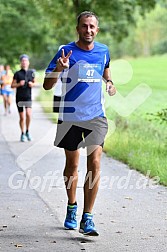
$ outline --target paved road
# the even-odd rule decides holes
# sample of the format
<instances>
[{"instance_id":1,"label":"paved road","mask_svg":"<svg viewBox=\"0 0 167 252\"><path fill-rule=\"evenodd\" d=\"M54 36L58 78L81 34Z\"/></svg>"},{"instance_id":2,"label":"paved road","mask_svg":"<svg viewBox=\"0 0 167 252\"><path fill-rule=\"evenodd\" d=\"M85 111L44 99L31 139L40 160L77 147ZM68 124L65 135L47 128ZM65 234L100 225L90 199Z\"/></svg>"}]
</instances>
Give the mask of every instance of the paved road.
<instances>
[{"instance_id":1,"label":"paved road","mask_svg":"<svg viewBox=\"0 0 167 252\"><path fill-rule=\"evenodd\" d=\"M38 103L34 101L33 114L33 119L31 129L34 140L30 142L23 143L19 142L20 134L18 123L18 116L15 105L13 102L11 115L3 116L3 111L2 104L0 104L0 251L6 252L21 251L27 252L32 251L43 251L47 252L57 251L61 252L68 251L86 251L90 252L94 251L119 252L144 252L148 251L165 252L167 241L167 188L162 186L158 186L151 180L137 172L129 169L126 165L111 158L103 154L101 165L101 181L100 188L94 209L94 218L97 228L100 233L99 237L92 238L81 235L78 230L72 231L64 230L63 225L67 200L63 183L62 173L65 161L63 150L53 147L53 141L56 130L56 126L49 121L43 113ZM86 169L86 162L85 151L81 149L81 155L79 167L79 180L77 192L78 203L79 209L77 218L79 223L82 212L83 198L83 180Z\"/></svg>"}]
</instances>

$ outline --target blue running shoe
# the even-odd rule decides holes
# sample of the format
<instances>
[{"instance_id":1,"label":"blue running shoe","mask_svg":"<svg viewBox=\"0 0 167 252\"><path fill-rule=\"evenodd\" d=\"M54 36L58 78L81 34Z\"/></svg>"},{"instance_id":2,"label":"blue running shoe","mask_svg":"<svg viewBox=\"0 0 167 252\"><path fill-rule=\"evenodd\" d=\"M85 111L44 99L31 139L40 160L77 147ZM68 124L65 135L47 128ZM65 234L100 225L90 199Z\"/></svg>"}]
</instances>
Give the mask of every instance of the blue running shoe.
<instances>
[{"instance_id":1,"label":"blue running shoe","mask_svg":"<svg viewBox=\"0 0 167 252\"><path fill-rule=\"evenodd\" d=\"M21 136L20 140L21 142L25 142L26 141L26 137L24 133L22 133Z\"/></svg>"},{"instance_id":2,"label":"blue running shoe","mask_svg":"<svg viewBox=\"0 0 167 252\"><path fill-rule=\"evenodd\" d=\"M77 205L68 205L67 207L67 211L66 218L64 223L64 227L68 229L73 229L77 228L76 211L77 213Z\"/></svg>"},{"instance_id":3,"label":"blue running shoe","mask_svg":"<svg viewBox=\"0 0 167 252\"><path fill-rule=\"evenodd\" d=\"M98 236L99 234L96 229L94 223L92 219L93 219L93 215L89 213L84 213L84 217L83 215L81 222L80 223L80 227L79 232L85 235L94 236Z\"/></svg>"},{"instance_id":4,"label":"blue running shoe","mask_svg":"<svg viewBox=\"0 0 167 252\"><path fill-rule=\"evenodd\" d=\"M32 141L32 138L29 132L27 130L26 135L28 141Z\"/></svg>"}]
</instances>

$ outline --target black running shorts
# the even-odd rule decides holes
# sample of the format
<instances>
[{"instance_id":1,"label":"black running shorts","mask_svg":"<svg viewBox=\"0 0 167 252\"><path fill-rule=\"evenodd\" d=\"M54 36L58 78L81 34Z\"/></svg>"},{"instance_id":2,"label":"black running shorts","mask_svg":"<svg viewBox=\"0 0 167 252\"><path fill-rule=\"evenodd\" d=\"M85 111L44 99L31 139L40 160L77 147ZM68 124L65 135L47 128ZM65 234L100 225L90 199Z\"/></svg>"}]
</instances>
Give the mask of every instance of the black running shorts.
<instances>
[{"instance_id":1,"label":"black running shorts","mask_svg":"<svg viewBox=\"0 0 167 252\"><path fill-rule=\"evenodd\" d=\"M105 137L107 133L108 127L107 119L104 117L99 117L88 121L76 122L72 122L58 121L56 137L54 143L55 146L66 149L67 150L73 151L78 149L82 147L83 148L88 146L97 145L104 147L103 146Z\"/></svg>"},{"instance_id":2,"label":"black running shorts","mask_svg":"<svg viewBox=\"0 0 167 252\"><path fill-rule=\"evenodd\" d=\"M23 112L23 108L25 107L26 108L31 108L32 106L32 102L31 97L16 97L16 103L18 110L19 113Z\"/></svg>"}]
</instances>

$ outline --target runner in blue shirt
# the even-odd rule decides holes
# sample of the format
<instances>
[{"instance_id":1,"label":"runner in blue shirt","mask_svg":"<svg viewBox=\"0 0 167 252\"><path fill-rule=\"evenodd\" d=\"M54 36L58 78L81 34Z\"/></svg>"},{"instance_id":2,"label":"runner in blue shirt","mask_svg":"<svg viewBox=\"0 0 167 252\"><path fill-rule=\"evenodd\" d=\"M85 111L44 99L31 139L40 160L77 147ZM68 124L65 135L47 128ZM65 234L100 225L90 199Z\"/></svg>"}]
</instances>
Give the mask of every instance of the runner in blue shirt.
<instances>
[{"instance_id":1,"label":"runner in blue shirt","mask_svg":"<svg viewBox=\"0 0 167 252\"><path fill-rule=\"evenodd\" d=\"M69 51L72 51L72 54L69 59L69 68L68 79L71 79L69 84L67 79L65 96L62 97L63 102L65 102L65 107L62 114L59 115L59 119L62 119L62 121L86 121L99 116L103 117L104 115L102 95L102 79L103 73L105 68L108 68L110 59L109 56L109 52L107 46L94 41L94 47L90 50L85 50L81 48L74 42L73 42L63 47L64 52L65 56ZM61 57L62 51L61 49L53 59L46 70L46 73L48 73L54 69L55 69L57 60ZM69 104L75 109L74 113L68 106ZM90 93L92 94L90 97Z\"/></svg>"},{"instance_id":2,"label":"runner in blue shirt","mask_svg":"<svg viewBox=\"0 0 167 252\"><path fill-rule=\"evenodd\" d=\"M65 149L66 163L63 175L65 180L66 190L68 199L67 212L64 224L65 228L72 229L77 228L77 222L76 217L77 207L76 192L78 177L79 147L87 147L87 171L86 178L84 185L84 204L82 217L79 231L86 235L96 236L99 235L94 225L92 212L98 189L100 177L100 162L104 140L108 126L103 107L102 80L106 82L106 90L111 96L115 94L116 90L111 79L109 66L110 59L108 47L106 45L93 41L99 31L98 24L98 18L93 12L85 11L80 14L77 19L77 25L76 29L78 34L78 41L69 43L60 50L51 61L46 71L43 87L47 90L51 89L57 82L60 77L63 81L62 90L62 95L59 112L59 118L55 142L55 146ZM93 182L93 185L90 189L89 187Z\"/></svg>"}]
</instances>

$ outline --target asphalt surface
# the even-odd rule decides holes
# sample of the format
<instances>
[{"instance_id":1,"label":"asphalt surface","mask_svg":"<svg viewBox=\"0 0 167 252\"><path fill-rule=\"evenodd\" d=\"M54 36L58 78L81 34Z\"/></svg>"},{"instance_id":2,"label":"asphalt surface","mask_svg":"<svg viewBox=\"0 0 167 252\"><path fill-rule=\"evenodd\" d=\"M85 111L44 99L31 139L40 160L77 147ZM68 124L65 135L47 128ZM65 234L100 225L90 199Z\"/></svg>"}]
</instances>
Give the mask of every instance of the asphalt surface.
<instances>
[{"instance_id":1,"label":"asphalt surface","mask_svg":"<svg viewBox=\"0 0 167 252\"><path fill-rule=\"evenodd\" d=\"M54 147L53 143L56 130L56 126L48 120L38 103L34 101L31 129L31 133L33 137L33 142L20 143L20 133L18 121L18 116L15 104L13 101L10 115L4 116L2 102L0 104L0 251L6 252L21 251L43 251L47 252L57 251L61 252L68 251L87 251L126 252L124 251L135 252L165 252L167 245L167 188L156 184L155 181L151 180L137 172L128 168L128 166L103 154L101 162L101 182L100 187L94 208L94 220L100 235L99 237L90 237L84 236L76 230L71 231L64 229L63 224L66 211L67 198L65 192L62 174L65 161L63 150ZM79 166L79 179L77 191L78 207L77 219L79 223L82 214L83 200L83 189L84 177L86 170L86 159L85 150L81 150L81 154ZM38 90L34 89L34 98Z\"/></svg>"}]
</instances>

